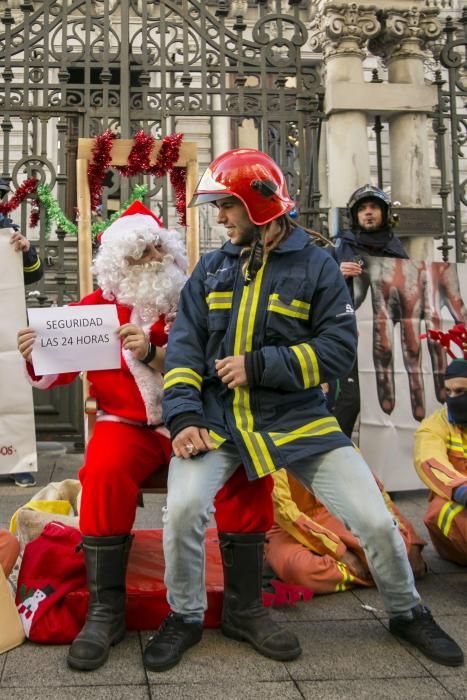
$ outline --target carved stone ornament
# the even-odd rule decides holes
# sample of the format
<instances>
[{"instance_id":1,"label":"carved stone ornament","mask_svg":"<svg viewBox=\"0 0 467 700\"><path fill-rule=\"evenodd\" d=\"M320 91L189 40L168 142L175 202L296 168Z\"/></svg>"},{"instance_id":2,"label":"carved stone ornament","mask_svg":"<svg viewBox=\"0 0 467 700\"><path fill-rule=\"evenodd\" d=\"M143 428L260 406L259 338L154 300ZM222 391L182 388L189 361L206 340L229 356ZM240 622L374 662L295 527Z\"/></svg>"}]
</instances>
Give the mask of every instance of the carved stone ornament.
<instances>
[{"instance_id":1,"label":"carved stone ornament","mask_svg":"<svg viewBox=\"0 0 467 700\"><path fill-rule=\"evenodd\" d=\"M425 59L427 55L427 44L436 40L441 33L443 27L437 16L440 11L436 8L422 8L413 7L407 10L393 9L385 9L381 14L381 33L369 43L369 48L372 53L380 56L386 61L394 58L409 57L419 57Z\"/></svg>"},{"instance_id":2,"label":"carved stone ornament","mask_svg":"<svg viewBox=\"0 0 467 700\"><path fill-rule=\"evenodd\" d=\"M310 25L311 44L314 51L322 51L326 57L337 54L358 55L364 55L363 48L366 42L377 35L381 29L377 14L377 6L352 3L341 4L331 3L325 6L323 12L315 16Z\"/></svg>"}]
</instances>

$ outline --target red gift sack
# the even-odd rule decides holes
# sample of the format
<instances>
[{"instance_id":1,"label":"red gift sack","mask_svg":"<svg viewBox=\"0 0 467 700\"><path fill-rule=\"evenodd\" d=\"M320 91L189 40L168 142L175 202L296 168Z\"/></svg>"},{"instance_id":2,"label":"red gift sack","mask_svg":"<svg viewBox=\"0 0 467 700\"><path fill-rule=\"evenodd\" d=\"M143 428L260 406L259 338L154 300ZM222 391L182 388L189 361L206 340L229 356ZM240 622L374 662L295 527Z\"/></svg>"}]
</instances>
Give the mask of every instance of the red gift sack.
<instances>
[{"instance_id":1,"label":"red gift sack","mask_svg":"<svg viewBox=\"0 0 467 700\"><path fill-rule=\"evenodd\" d=\"M83 551L78 547L82 538L79 530L55 522L46 525L40 536L26 545L19 574L16 601L26 636L33 641L52 644L63 643L64 639L73 640L82 628L83 620L76 616L73 609L67 603L67 593L87 586Z\"/></svg>"}]
</instances>

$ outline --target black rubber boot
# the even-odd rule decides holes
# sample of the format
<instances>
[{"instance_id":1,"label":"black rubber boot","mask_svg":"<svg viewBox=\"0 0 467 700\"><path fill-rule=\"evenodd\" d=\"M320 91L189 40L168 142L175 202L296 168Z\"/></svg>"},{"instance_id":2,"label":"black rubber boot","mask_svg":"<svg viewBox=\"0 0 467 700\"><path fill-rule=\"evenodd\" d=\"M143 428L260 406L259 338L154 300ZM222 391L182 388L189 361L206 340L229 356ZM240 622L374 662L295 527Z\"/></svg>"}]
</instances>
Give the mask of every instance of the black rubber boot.
<instances>
[{"instance_id":1,"label":"black rubber boot","mask_svg":"<svg viewBox=\"0 0 467 700\"><path fill-rule=\"evenodd\" d=\"M128 559L132 540L132 535L97 537L83 536L83 542L89 594L89 605L85 625L70 647L67 662L71 668L84 671L98 669L108 658L110 647L121 641L126 634L125 611L126 591L125 582Z\"/></svg>"},{"instance_id":2,"label":"black rubber boot","mask_svg":"<svg viewBox=\"0 0 467 700\"><path fill-rule=\"evenodd\" d=\"M265 537L264 533L247 533L241 534L219 533L224 575L224 602L221 627L223 634L231 638L249 642L260 654L276 660L286 661L295 659L302 653L298 639L290 632L273 621L262 602L262 578L263 556Z\"/></svg>"}]
</instances>

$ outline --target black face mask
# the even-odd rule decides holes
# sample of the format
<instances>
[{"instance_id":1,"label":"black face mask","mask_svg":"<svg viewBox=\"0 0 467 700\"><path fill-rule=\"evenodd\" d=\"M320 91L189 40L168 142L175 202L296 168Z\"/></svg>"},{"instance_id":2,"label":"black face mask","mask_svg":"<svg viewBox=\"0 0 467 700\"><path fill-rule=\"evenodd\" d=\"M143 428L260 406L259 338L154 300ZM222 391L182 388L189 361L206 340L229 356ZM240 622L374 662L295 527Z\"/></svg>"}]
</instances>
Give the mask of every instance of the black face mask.
<instances>
[{"instance_id":1,"label":"black face mask","mask_svg":"<svg viewBox=\"0 0 467 700\"><path fill-rule=\"evenodd\" d=\"M448 411L449 422L456 424L461 425L467 424L467 391L462 394L454 397L447 397L446 400Z\"/></svg>"},{"instance_id":2,"label":"black face mask","mask_svg":"<svg viewBox=\"0 0 467 700\"><path fill-rule=\"evenodd\" d=\"M383 249L393 236L391 229L386 228L375 230L370 232L360 228L356 237L359 243L375 249Z\"/></svg>"}]
</instances>

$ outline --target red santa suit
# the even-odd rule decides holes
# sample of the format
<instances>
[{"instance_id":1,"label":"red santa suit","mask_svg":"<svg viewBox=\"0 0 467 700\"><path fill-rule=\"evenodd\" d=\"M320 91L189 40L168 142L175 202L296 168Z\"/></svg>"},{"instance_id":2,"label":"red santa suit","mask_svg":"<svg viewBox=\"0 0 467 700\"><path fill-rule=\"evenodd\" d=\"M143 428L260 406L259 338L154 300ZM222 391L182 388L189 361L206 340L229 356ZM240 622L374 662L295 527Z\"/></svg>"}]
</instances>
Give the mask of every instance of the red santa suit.
<instances>
[{"instance_id":1,"label":"red santa suit","mask_svg":"<svg viewBox=\"0 0 467 700\"><path fill-rule=\"evenodd\" d=\"M121 535L130 532L134 521L140 484L153 472L169 463L171 454L171 444L161 419L161 406L163 379L161 374L136 359L129 350L122 349L120 369L88 371L87 375L90 385L90 396L96 397L98 408L96 424L85 454L85 462L78 475L83 486L80 516L80 529L83 535L100 536ZM216 518L219 529L224 532L265 532L273 525L273 510L271 498L272 481L265 479L249 482L241 466L219 493L216 503ZM84 298L76 305L116 304L120 324L133 323L142 326L138 313L133 307L107 299L102 289L98 289ZM27 363L28 378L35 388L47 389L70 383L78 376L78 372L39 377L35 375L31 364ZM156 322L144 328L151 342L154 346L164 346L167 342L164 316L161 315Z\"/></svg>"}]
</instances>

